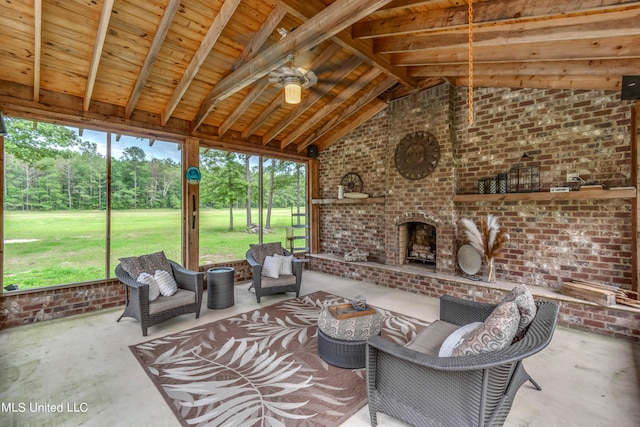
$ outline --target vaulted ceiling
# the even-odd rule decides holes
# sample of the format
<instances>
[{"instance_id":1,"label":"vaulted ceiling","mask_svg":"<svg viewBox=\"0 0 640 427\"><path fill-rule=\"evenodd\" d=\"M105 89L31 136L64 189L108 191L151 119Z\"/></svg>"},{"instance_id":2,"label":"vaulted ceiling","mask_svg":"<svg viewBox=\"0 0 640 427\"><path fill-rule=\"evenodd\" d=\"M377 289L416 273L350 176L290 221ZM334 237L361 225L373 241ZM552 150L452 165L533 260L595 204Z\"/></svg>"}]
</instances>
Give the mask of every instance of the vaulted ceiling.
<instances>
[{"instance_id":1,"label":"vaulted ceiling","mask_svg":"<svg viewBox=\"0 0 640 427\"><path fill-rule=\"evenodd\" d=\"M0 0L0 107L6 114L83 126L101 125L116 132L133 130L150 137L198 138L213 146L302 157L310 144L325 148L385 108L389 100L444 83L462 87L469 86L469 6L465 0ZM473 87L497 87L620 90L622 75L640 75L640 1L600 0L561 1L543 0L474 0L473 5ZM282 87L273 82L286 66L314 71L318 82L303 90L300 104L286 104Z\"/></svg>"}]
</instances>

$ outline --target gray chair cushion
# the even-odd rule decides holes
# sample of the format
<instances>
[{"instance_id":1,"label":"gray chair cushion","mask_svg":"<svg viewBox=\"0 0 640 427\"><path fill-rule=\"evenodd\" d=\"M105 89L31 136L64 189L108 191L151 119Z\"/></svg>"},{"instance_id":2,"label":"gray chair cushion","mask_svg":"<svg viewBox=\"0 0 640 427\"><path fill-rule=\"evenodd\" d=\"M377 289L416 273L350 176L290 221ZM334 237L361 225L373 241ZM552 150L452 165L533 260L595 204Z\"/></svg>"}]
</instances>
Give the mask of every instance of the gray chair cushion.
<instances>
[{"instance_id":1,"label":"gray chair cushion","mask_svg":"<svg viewBox=\"0 0 640 427\"><path fill-rule=\"evenodd\" d=\"M461 326L440 320L436 320L421 332L410 342L405 345L405 347L426 354L437 356L442 344L448 336Z\"/></svg>"},{"instance_id":2,"label":"gray chair cushion","mask_svg":"<svg viewBox=\"0 0 640 427\"><path fill-rule=\"evenodd\" d=\"M195 303L196 299L196 293L191 291L179 288L176 293L169 297L161 296L152 302L149 303L149 314L153 314L158 313L175 308L184 306L190 304Z\"/></svg>"},{"instance_id":3,"label":"gray chair cushion","mask_svg":"<svg viewBox=\"0 0 640 427\"><path fill-rule=\"evenodd\" d=\"M292 275L280 275L279 277L275 278L268 277L264 276L261 277L261 287L264 288L292 285L296 283L296 276Z\"/></svg>"}]
</instances>

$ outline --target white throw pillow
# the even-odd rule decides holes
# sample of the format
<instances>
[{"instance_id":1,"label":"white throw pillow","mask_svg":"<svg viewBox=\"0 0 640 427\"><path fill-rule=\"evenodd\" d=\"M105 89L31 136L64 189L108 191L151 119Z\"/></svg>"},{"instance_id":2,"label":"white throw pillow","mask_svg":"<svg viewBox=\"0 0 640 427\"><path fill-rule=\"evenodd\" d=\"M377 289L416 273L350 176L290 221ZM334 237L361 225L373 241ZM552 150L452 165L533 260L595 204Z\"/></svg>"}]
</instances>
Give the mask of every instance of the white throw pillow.
<instances>
[{"instance_id":1,"label":"white throw pillow","mask_svg":"<svg viewBox=\"0 0 640 427\"><path fill-rule=\"evenodd\" d=\"M293 274L292 263L293 259L293 255L286 256L284 255L274 254L274 257L278 258L281 260L280 275L291 275Z\"/></svg>"},{"instance_id":2,"label":"white throw pillow","mask_svg":"<svg viewBox=\"0 0 640 427\"><path fill-rule=\"evenodd\" d=\"M137 282L145 284L149 286L149 301L153 301L159 297L160 291L157 282L151 274L145 272L141 274L137 277Z\"/></svg>"},{"instance_id":3,"label":"white throw pillow","mask_svg":"<svg viewBox=\"0 0 640 427\"><path fill-rule=\"evenodd\" d=\"M282 260L273 256L267 256L264 261L262 266L262 270L261 275L266 277L277 278L279 277Z\"/></svg>"},{"instance_id":4,"label":"white throw pillow","mask_svg":"<svg viewBox=\"0 0 640 427\"><path fill-rule=\"evenodd\" d=\"M164 270L156 270L154 276L160 291L160 294L164 296L171 296L177 292L177 284L175 280L172 275L168 272Z\"/></svg>"},{"instance_id":5,"label":"white throw pillow","mask_svg":"<svg viewBox=\"0 0 640 427\"><path fill-rule=\"evenodd\" d=\"M450 357L453 351L462 341L467 334L475 329L483 323L481 322L475 322L462 326L450 334L445 340L442 344L439 351L439 357Z\"/></svg>"}]
</instances>

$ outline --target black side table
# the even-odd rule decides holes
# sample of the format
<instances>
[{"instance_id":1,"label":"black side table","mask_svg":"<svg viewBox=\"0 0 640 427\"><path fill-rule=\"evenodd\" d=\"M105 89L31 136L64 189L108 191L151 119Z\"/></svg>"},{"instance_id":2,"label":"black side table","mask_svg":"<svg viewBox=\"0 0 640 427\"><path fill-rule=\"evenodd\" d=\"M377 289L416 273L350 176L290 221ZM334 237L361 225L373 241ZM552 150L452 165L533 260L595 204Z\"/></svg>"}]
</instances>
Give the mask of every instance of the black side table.
<instances>
[{"instance_id":1,"label":"black side table","mask_svg":"<svg viewBox=\"0 0 640 427\"><path fill-rule=\"evenodd\" d=\"M211 309L221 309L233 306L234 302L234 269L229 267L221 267L207 270L207 288L208 294L207 307Z\"/></svg>"}]
</instances>

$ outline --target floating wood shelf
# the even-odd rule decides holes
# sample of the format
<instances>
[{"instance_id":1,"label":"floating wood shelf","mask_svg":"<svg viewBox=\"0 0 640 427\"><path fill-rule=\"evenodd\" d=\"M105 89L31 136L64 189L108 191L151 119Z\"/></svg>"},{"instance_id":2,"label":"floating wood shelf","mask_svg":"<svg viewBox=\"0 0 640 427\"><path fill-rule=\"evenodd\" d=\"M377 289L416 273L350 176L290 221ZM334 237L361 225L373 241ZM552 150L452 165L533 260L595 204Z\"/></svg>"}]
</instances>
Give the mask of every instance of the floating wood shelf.
<instances>
[{"instance_id":1,"label":"floating wood shelf","mask_svg":"<svg viewBox=\"0 0 640 427\"><path fill-rule=\"evenodd\" d=\"M354 198L332 199L312 199L312 204L357 204L380 203L385 203L385 197L370 197L368 198Z\"/></svg>"},{"instance_id":2,"label":"floating wood shelf","mask_svg":"<svg viewBox=\"0 0 640 427\"><path fill-rule=\"evenodd\" d=\"M472 194L456 195L452 198L454 202L506 201L522 201L567 200L582 200L605 199L636 199L636 188L631 189L611 190L595 190L581 191L559 192L542 192L494 194Z\"/></svg>"}]
</instances>

